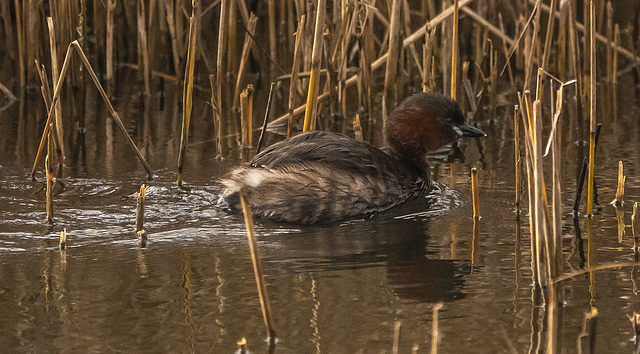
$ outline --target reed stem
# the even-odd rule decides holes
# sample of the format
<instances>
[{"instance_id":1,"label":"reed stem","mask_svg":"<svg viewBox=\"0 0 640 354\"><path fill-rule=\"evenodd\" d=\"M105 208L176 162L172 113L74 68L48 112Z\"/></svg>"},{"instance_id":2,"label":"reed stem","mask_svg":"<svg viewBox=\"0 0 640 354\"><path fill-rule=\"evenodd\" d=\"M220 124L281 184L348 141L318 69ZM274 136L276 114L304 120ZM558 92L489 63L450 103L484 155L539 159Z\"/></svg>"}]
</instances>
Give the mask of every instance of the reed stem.
<instances>
[{"instance_id":1,"label":"reed stem","mask_svg":"<svg viewBox=\"0 0 640 354\"><path fill-rule=\"evenodd\" d=\"M151 95L150 84L150 74L149 51L149 47L147 41L147 34L145 18L145 9L144 0L139 0L138 4L137 17L139 47L141 49L143 72L143 78L145 90L145 95L149 97ZM194 1L195 4L199 1Z\"/></svg>"},{"instance_id":2,"label":"reed stem","mask_svg":"<svg viewBox=\"0 0 640 354\"><path fill-rule=\"evenodd\" d=\"M437 354L438 350L439 336L439 312L443 307L443 302L439 302L433 306L432 313L432 325L431 348L431 354Z\"/></svg>"},{"instance_id":3,"label":"reed stem","mask_svg":"<svg viewBox=\"0 0 640 354\"><path fill-rule=\"evenodd\" d=\"M359 114L356 114L354 120L353 124L354 134L356 140L363 141L363 136L362 129L361 125L360 118Z\"/></svg>"},{"instance_id":4,"label":"reed stem","mask_svg":"<svg viewBox=\"0 0 640 354\"><path fill-rule=\"evenodd\" d=\"M187 58L185 72L185 83L183 89L183 116L181 134L181 140L178 161L178 172L177 181L179 188L187 190L183 185L183 176L184 160L188 143L190 123L192 109L192 105L195 58L196 42L196 34L197 16L191 16L190 21Z\"/></svg>"},{"instance_id":5,"label":"reed stem","mask_svg":"<svg viewBox=\"0 0 640 354\"><path fill-rule=\"evenodd\" d=\"M520 193L520 186L521 184L520 179L521 165L520 140L518 117L519 106L515 104L514 109L514 145L515 167L515 197L516 211L516 215L519 215L521 210L520 205L521 198Z\"/></svg>"},{"instance_id":6,"label":"reed stem","mask_svg":"<svg viewBox=\"0 0 640 354\"><path fill-rule=\"evenodd\" d=\"M146 197L146 192L149 187L143 184L140 188L136 195L136 223L135 221L136 229L136 233L144 230L143 224L144 222L144 212Z\"/></svg>"},{"instance_id":7,"label":"reed stem","mask_svg":"<svg viewBox=\"0 0 640 354\"><path fill-rule=\"evenodd\" d=\"M316 128L311 123L315 121L315 117L317 113L320 63L322 55L323 35L325 25L326 5L326 0L319 0L318 2L316 22L313 47L312 55L311 70L305 115L304 122L303 131L308 131Z\"/></svg>"},{"instance_id":8,"label":"reed stem","mask_svg":"<svg viewBox=\"0 0 640 354\"><path fill-rule=\"evenodd\" d=\"M59 242L59 248L60 250L64 250L66 249L67 235L67 231L65 227L61 232Z\"/></svg>"},{"instance_id":9,"label":"reed stem","mask_svg":"<svg viewBox=\"0 0 640 354\"><path fill-rule=\"evenodd\" d=\"M253 92L253 88L251 84L240 94L241 118L241 126L242 130L241 139L241 144L243 148L248 148L252 146L252 110Z\"/></svg>"},{"instance_id":10,"label":"reed stem","mask_svg":"<svg viewBox=\"0 0 640 354\"><path fill-rule=\"evenodd\" d=\"M474 166L471 170L471 179L472 189L473 211L473 215L475 219L476 219L480 218L479 207L479 190L478 181L477 170Z\"/></svg>"},{"instance_id":11,"label":"reed stem","mask_svg":"<svg viewBox=\"0 0 640 354\"><path fill-rule=\"evenodd\" d=\"M238 74L236 79L236 83L234 93L234 100L233 105L234 109L238 108L241 87L250 53L251 45L255 31L257 22L257 16L252 12L250 16L249 23L247 27L247 34L244 39L244 42L241 57Z\"/></svg>"},{"instance_id":12,"label":"reed stem","mask_svg":"<svg viewBox=\"0 0 640 354\"><path fill-rule=\"evenodd\" d=\"M454 0L453 26L452 44L451 61L451 98L455 100L457 99L457 58L458 42L459 2L458 0Z\"/></svg>"},{"instance_id":13,"label":"reed stem","mask_svg":"<svg viewBox=\"0 0 640 354\"><path fill-rule=\"evenodd\" d=\"M62 111L61 104L58 100L54 107L55 111L54 124L56 139L58 141L57 148L59 170L61 174L63 164L64 154L64 146L63 139L64 133L62 121ZM53 21L52 17L47 17L47 23L49 31L51 62L52 75L53 85L56 86L59 80L58 55L57 53L58 49L55 32Z\"/></svg>"},{"instance_id":14,"label":"reed stem","mask_svg":"<svg viewBox=\"0 0 640 354\"><path fill-rule=\"evenodd\" d=\"M260 257L258 247L250 204L245 190L241 189L239 192L245 223L250 249L256 282L259 294L261 306L269 340L271 342L275 341L276 335L273 322L268 294L265 281Z\"/></svg>"},{"instance_id":15,"label":"reed stem","mask_svg":"<svg viewBox=\"0 0 640 354\"><path fill-rule=\"evenodd\" d=\"M295 100L298 83L298 76L302 51L300 47L304 37L304 31L306 16L302 15L299 20L295 36L294 55L290 82L289 93L288 110L289 110L287 126L287 138L291 137L292 133L293 118L295 105Z\"/></svg>"},{"instance_id":16,"label":"reed stem","mask_svg":"<svg viewBox=\"0 0 640 354\"><path fill-rule=\"evenodd\" d=\"M620 206L623 204L623 200L625 188L626 176L624 176L623 171L623 162L619 160L618 169L618 182L615 199L614 202L615 205Z\"/></svg>"},{"instance_id":17,"label":"reed stem","mask_svg":"<svg viewBox=\"0 0 640 354\"><path fill-rule=\"evenodd\" d=\"M273 96L274 92L275 84L273 81L270 86L269 96L268 98L267 105L265 111L265 115L259 139L256 150L256 154L260 153L263 141L267 126L268 122L269 115L271 108Z\"/></svg>"},{"instance_id":18,"label":"reed stem","mask_svg":"<svg viewBox=\"0 0 640 354\"><path fill-rule=\"evenodd\" d=\"M590 47L590 136L589 159L588 188L587 214L589 217L593 216L594 184L595 145L596 125L596 77L596 58L595 35L595 4L593 0L590 0L590 24L591 22L589 39Z\"/></svg>"}]
</instances>

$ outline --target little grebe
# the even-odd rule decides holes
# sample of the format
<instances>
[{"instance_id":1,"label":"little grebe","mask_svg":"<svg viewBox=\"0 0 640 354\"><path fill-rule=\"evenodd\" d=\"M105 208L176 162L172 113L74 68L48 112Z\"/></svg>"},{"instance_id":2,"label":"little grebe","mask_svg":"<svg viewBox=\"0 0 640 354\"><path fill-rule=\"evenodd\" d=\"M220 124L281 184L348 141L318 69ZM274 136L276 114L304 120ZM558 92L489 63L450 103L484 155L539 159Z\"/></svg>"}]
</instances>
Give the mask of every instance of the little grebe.
<instances>
[{"instance_id":1,"label":"little grebe","mask_svg":"<svg viewBox=\"0 0 640 354\"><path fill-rule=\"evenodd\" d=\"M219 201L231 209L240 209L238 191L243 187L248 194L254 216L279 221L308 224L334 221L368 213L386 210L431 188L430 172L426 159L427 152L436 150L460 137L478 137L487 136L484 132L465 123L462 112L455 101L442 95L419 93L408 98L390 114L385 126L385 135L390 148L379 149L367 143L336 133L317 131L303 133L277 143L255 156L247 166L238 167L221 182L227 187Z\"/></svg>"}]
</instances>

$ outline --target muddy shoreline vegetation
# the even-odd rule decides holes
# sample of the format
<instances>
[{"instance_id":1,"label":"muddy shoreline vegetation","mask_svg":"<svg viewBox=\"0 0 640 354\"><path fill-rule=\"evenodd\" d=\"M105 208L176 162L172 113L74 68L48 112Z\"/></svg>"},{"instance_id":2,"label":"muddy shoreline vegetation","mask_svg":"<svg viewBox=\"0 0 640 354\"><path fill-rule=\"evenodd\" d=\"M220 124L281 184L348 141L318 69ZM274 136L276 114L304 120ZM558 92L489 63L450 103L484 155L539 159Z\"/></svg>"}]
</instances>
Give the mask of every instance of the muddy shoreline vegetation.
<instances>
[{"instance_id":1,"label":"muddy shoreline vegetation","mask_svg":"<svg viewBox=\"0 0 640 354\"><path fill-rule=\"evenodd\" d=\"M189 130L194 119L208 119L216 132L210 137L219 161L226 151L240 149L245 163L263 146L307 130L332 130L382 146L382 128L388 114L405 97L418 90L441 93L456 99L469 119L477 125L490 126L497 120L513 121L504 132L494 132L514 143L514 222L527 224L530 244L533 305L546 304L539 316L544 320L546 352L558 352L559 308L565 305L564 280L605 269L638 266L637 201L632 211L633 262L593 265L589 256L584 269L566 270L563 249L563 201L572 201L574 224L578 230L583 223L589 246L594 242L593 214L597 215L598 162L597 147L600 128L617 115L617 82L620 75L632 75L640 81L640 18L637 5L619 6L604 0L519 0L515 1L433 0L337 0L301 1L190 0L14 1L0 3L0 61L4 64L0 81L0 111L24 99L26 90L40 91L47 111L45 120L39 123L40 134L30 178L46 180L46 198L42 205L49 223L55 220L56 185L65 182L65 160L76 140L84 140L87 92L96 89L123 137L146 174L150 186L157 169L175 170L178 188L189 194ZM165 88L170 85L180 90L181 129L172 136L180 142L174 165L150 166L111 102L123 100L117 78L134 74L139 83L138 104L164 106ZM270 351L276 347L276 323L272 317L255 234L248 198L240 193ZM569 156L562 148L567 126L573 127L581 170L576 195L567 195L562 184L563 165ZM579 352L594 352L598 314L595 306L584 317L583 331L577 339ZM624 207L625 201L625 161L620 161L614 205L616 209L620 243L626 233ZM142 248L153 241L153 229L143 229L144 204L153 202L144 184L138 192L136 230ZM473 245L477 243L478 229L489 215L481 215L478 182L483 170L471 169L473 184ZM438 344L439 303L434 306L432 352L437 352ZM66 254L73 243L73 230L63 229L59 249ZM633 312L628 314L637 335L640 314ZM239 352L261 344L239 341ZM206 101L208 112L194 108L194 102ZM634 9L636 17L617 13ZM126 121L151 119L143 115Z\"/></svg>"}]
</instances>

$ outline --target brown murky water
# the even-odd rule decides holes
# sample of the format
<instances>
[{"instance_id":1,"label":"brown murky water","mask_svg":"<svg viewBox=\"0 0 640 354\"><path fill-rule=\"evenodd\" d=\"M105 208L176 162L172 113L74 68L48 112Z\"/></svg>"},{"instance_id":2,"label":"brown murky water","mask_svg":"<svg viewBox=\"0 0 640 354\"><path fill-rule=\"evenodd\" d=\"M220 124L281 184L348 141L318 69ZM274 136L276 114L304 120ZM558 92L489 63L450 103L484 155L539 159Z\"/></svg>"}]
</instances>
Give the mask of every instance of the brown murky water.
<instances>
[{"instance_id":1,"label":"brown murky water","mask_svg":"<svg viewBox=\"0 0 640 354\"><path fill-rule=\"evenodd\" d=\"M149 183L145 228L149 234L148 246L142 248L134 233L135 193L147 176L95 93L89 89L85 135L68 126L65 137L67 156L62 189L55 197L55 224L46 223L42 171L34 183L28 177L46 116L40 93L31 89L0 115L0 347L2 352L233 352L239 339L246 337L252 352L266 351L266 337L242 217L215 208L221 188L215 180L242 161L234 136L224 138L224 160L216 159L213 124L207 95L197 95L184 176L192 190L189 194L176 187L176 165L179 143L181 86L165 83L165 94L142 99L139 84L128 82L132 69L122 68L115 108L155 172L155 179ZM367 219L310 227L259 222L256 229L278 336L277 353L368 353L392 351L396 329L399 353L409 353L416 344L422 353L430 349L433 307L441 300L439 350L444 353L541 352L546 346L545 310L532 291L528 218L517 220L514 208L513 128L510 110L501 107L495 117L477 122L489 137L461 143L462 158L453 163L434 161L432 171L439 184L437 192ZM570 109L563 121L564 167L564 210L563 247L566 272L617 262L621 266L575 276L565 281L566 301L559 314L559 351L574 353L585 313L595 306L599 312L596 345L597 352L631 352L635 335L627 316L640 311L637 269L629 265L634 259L630 222L631 205L640 199L640 130L634 76L628 73L620 78L617 91L603 83L599 119L604 124L597 153L596 181L599 201L591 230L581 215L575 225L570 214L575 196L577 170L587 152ZM618 160L623 160L627 177L624 215L626 233L620 240L615 209L608 204L615 196ZM479 170L482 219L474 242L468 170L475 165ZM69 233L67 251L58 250L58 235L64 227ZM263 106L268 84L264 79L257 88L257 106Z\"/></svg>"}]
</instances>

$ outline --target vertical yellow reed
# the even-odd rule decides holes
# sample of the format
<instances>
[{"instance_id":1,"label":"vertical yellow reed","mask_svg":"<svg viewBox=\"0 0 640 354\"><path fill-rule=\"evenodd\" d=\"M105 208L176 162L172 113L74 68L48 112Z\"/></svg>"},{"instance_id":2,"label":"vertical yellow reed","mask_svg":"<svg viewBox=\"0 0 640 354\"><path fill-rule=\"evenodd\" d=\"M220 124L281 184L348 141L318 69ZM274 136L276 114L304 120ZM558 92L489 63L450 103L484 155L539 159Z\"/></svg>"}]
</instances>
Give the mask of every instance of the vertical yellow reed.
<instances>
[{"instance_id":1,"label":"vertical yellow reed","mask_svg":"<svg viewBox=\"0 0 640 354\"><path fill-rule=\"evenodd\" d=\"M313 47L311 68L307 100L304 122L303 131L308 131L314 129L311 122L315 121L315 117L317 112L317 105L320 70L320 63L322 55L323 35L325 22L326 8L326 0L319 0L318 2L316 22Z\"/></svg>"},{"instance_id":2,"label":"vertical yellow reed","mask_svg":"<svg viewBox=\"0 0 640 354\"><path fill-rule=\"evenodd\" d=\"M457 97L457 59L458 37L459 8L459 0L454 0L453 26L452 46L451 61L451 98L455 100Z\"/></svg>"},{"instance_id":3,"label":"vertical yellow reed","mask_svg":"<svg viewBox=\"0 0 640 354\"><path fill-rule=\"evenodd\" d=\"M473 207L473 215L476 220L480 217L479 208L479 192L478 181L477 170L474 166L471 170L472 193Z\"/></svg>"},{"instance_id":4,"label":"vertical yellow reed","mask_svg":"<svg viewBox=\"0 0 640 354\"><path fill-rule=\"evenodd\" d=\"M594 184L595 140L597 127L596 122L596 69L595 22L595 4L593 0L591 0L590 17L590 37L589 35L590 42L590 134L589 157L588 190L587 213L589 216L593 216Z\"/></svg>"}]
</instances>

